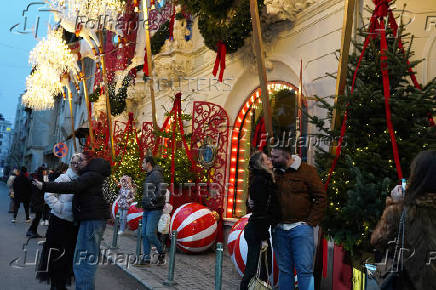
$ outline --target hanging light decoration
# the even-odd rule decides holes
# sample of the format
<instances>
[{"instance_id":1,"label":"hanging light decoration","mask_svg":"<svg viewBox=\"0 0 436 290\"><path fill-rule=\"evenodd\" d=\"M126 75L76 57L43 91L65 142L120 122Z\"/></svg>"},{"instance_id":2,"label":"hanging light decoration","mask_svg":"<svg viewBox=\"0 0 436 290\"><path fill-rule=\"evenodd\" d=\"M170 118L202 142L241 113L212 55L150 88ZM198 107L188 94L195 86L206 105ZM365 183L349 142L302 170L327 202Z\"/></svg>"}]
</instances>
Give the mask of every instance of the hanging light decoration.
<instances>
[{"instance_id":1,"label":"hanging light decoration","mask_svg":"<svg viewBox=\"0 0 436 290\"><path fill-rule=\"evenodd\" d=\"M30 53L29 61L32 66L37 66L39 71L53 73L59 81L59 77L65 73L70 72L77 74L79 70L76 58L72 53L62 36L62 29L55 31L50 31L46 37L37 43Z\"/></svg>"},{"instance_id":2,"label":"hanging light decoration","mask_svg":"<svg viewBox=\"0 0 436 290\"><path fill-rule=\"evenodd\" d=\"M32 66L36 68L31 75L26 78L26 93L23 95L22 102L25 106L37 110L42 110L51 109L54 105L54 101L53 96L61 94L64 86L61 82L62 76L70 73L77 74L79 70L75 56L71 52L65 41L62 38L62 31L49 31L48 35L37 44L34 49L30 52L29 61Z\"/></svg>"},{"instance_id":3,"label":"hanging light decoration","mask_svg":"<svg viewBox=\"0 0 436 290\"><path fill-rule=\"evenodd\" d=\"M126 4L126 0L50 0L50 6L56 10L55 14L61 12L60 18L73 20L75 24L78 20L86 22L89 22L90 26L88 29L95 30L101 30L101 27L96 27L99 25L110 25L115 26L114 23L118 20L118 16L124 11ZM113 31L115 27L104 27L107 29Z\"/></svg>"},{"instance_id":4,"label":"hanging light decoration","mask_svg":"<svg viewBox=\"0 0 436 290\"><path fill-rule=\"evenodd\" d=\"M27 77L26 82L26 91L22 98L23 105L34 110L40 111L41 110L47 110L53 108L54 104L54 100L53 96L62 93L62 85L59 81L59 78L57 81L53 81L54 72L50 72L49 70L45 70L45 73L39 70L35 70L31 75Z\"/></svg>"}]
</instances>

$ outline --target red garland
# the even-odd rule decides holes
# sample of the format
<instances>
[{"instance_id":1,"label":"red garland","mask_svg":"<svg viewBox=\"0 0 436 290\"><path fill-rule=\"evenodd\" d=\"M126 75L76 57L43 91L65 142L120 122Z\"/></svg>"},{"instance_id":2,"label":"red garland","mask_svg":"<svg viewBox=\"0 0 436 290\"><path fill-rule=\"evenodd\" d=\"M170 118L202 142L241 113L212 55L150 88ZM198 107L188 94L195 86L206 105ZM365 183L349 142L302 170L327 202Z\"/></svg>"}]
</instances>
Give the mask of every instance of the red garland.
<instances>
[{"instance_id":1,"label":"red garland","mask_svg":"<svg viewBox=\"0 0 436 290\"><path fill-rule=\"evenodd\" d=\"M148 62L147 58L147 54L146 50L144 56L144 60L143 71L145 76L148 77L149 75Z\"/></svg>"},{"instance_id":2,"label":"red garland","mask_svg":"<svg viewBox=\"0 0 436 290\"><path fill-rule=\"evenodd\" d=\"M169 24L169 37L170 41L174 41L174 33L173 35L175 20L175 13L176 9L175 8L175 4L173 4L172 7L172 12Z\"/></svg>"},{"instance_id":3,"label":"red garland","mask_svg":"<svg viewBox=\"0 0 436 290\"><path fill-rule=\"evenodd\" d=\"M183 124L181 117L182 116L181 107L181 93L176 93L173 107L169 113L169 115L164 122L161 131L163 131L168 127L171 117L173 117L173 123L171 124L172 128L172 136L171 149L172 153L171 160L171 184L174 185L175 169L175 149L176 145L175 142L176 126L177 124L181 134L183 146L184 146L186 154L192 165L192 170L197 171L197 166L192 155L192 153L187 144L184 131ZM157 138L156 141L153 152L153 156L157 153L159 143L161 143L162 138Z\"/></svg>"},{"instance_id":4,"label":"red garland","mask_svg":"<svg viewBox=\"0 0 436 290\"><path fill-rule=\"evenodd\" d=\"M218 80L221 82L223 81L223 77L224 71L226 67L225 61L226 53L226 45L220 41L220 42L217 43L217 53L214 68L212 74L216 77L217 71L218 73L218 69L220 66L220 72Z\"/></svg>"}]
</instances>

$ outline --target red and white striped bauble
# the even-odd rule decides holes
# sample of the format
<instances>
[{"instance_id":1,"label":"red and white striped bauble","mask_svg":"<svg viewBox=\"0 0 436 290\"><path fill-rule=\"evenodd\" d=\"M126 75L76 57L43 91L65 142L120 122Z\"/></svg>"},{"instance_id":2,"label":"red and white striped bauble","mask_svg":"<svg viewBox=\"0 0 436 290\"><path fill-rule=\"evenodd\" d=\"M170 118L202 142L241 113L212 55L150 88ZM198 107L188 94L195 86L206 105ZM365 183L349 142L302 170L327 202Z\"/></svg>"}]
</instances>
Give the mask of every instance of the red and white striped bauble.
<instances>
[{"instance_id":1,"label":"red and white striped bauble","mask_svg":"<svg viewBox=\"0 0 436 290\"><path fill-rule=\"evenodd\" d=\"M115 220L116 215L118 212L118 206L119 196L112 204L111 209L112 219Z\"/></svg>"},{"instance_id":2,"label":"red and white striped bauble","mask_svg":"<svg viewBox=\"0 0 436 290\"><path fill-rule=\"evenodd\" d=\"M227 245L229 252L231 256L231 259L239 274L243 276L247 259L248 247L247 243L244 237L244 230L245 226L248 222L248 218L249 218L251 214L248 214L243 217L233 226L228 238ZM278 283L278 279L279 273L277 260L273 248L273 258L272 273L270 279L274 287L277 287ZM295 284L297 287L297 277L295 274ZM270 237L270 242L272 245L272 240ZM233 245L233 249L229 248ZM271 235L271 229L270 232Z\"/></svg>"},{"instance_id":3,"label":"red and white striped bauble","mask_svg":"<svg viewBox=\"0 0 436 290\"><path fill-rule=\"evenodd\" d=\"M177 246L183 251L187 253L196 253L204 251L211 247L215 241L217 233L217 223L211 210L198 203L187 203L176 209L171 218L170 231L177 231Z\"/></svg>"},{"instance_id":4,"label":"red and white striped bauble","mask_svg":"<svg viewBox=\"0 0 436 290\"><path fill-rule=\"evenodd\" d=\"M143 214L143 209L141 208L136 208L137 202L133 202L129 208L127 215L127 220L128 228L133 231L137 229L140 221L142 220Z\"/></svg>"},{"instance_id":5,"label":"red and white striped bauble","mask_svg":"<svg viewBox=\"0 0 436 290\"><path fill-rule=\"evenodd\" d=\"M231 230L227 239L227 248L230 255L232 255L235 244L240 232L244 229L245 226L248 222L248 220L251 215L251 212L240 219L233 225Z\"/></svg>"}]
</instances>

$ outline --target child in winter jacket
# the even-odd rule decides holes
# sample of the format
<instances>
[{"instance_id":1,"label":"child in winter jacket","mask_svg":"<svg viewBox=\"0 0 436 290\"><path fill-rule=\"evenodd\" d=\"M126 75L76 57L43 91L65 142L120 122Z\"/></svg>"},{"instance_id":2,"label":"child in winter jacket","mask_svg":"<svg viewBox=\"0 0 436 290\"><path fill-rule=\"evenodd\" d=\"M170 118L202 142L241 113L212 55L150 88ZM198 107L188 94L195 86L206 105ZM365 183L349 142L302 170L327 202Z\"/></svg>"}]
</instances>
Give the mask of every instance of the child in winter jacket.
<instances>
[{"instance_id":1,"label":"child in winter jacket","mask_svg":"<svg viewBox=\"0 0 436 290\"><path fill-rule=\"evenodd\" d=\"M159 220L158 225L158 231L161 235L161 242L164 247L169 236L171 218L170 214L173 210L173 206L169 203L167 202L163 208L163 212Z\"/></svg>"},{"instance_id":2,"label":"child in winter jacket","mask_svg":"<svg viewBox=\"0 0 436 290\"><path fill-rule=\"evenodd\" d=\"M136 187L133 183L131 177L125 175L121 177L119 184L120 188L118 200L118 207L120 215L120 229L118 233L119 235L123 234L126 226L127 220L127 215L130 205L134 201L134 197L136 192Z\"/></svg>"}]
</instances>

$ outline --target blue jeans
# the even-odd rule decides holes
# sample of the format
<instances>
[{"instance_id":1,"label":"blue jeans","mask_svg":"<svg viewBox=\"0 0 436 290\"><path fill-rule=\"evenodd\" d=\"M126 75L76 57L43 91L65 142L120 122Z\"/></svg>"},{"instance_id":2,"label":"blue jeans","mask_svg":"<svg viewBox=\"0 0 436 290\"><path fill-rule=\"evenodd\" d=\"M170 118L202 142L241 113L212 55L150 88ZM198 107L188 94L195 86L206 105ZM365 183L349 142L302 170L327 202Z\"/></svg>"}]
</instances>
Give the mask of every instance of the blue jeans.
<instances>
[{"instance_id":1,"label":"blue jeans","mask_svg":"<svg viewBox=\"0 0 436 290\"><path fill-rule=\"evenodd\" d=\"M81 221L78 233L76 246L74 256L74 261L73 268L75 279L76 290L95 290L95 275L99 261L100 249L100 245L106 225L106 220L87 220L85 221Z\"/></svg>"},{"instance_id":2,"label":"blue jeans","mask_svg":"<svg viewBox=\"0 0 436 290\"><path fill-rule=\"evenodd\" d=\"M157 230L158 222L162 214L162 210L144 210L143 214L142 227L143 251L144 257L150 258L151 243L157 247L158 253L163 253L162 245L159 240L157 234Z\"/></svg>"},{"instance_id":3,"label":"blue jeans","mask_svg":"<svg viewBox=\"0 0 436 290\"><path fill-rule=\"evenodd\" d=\"M300 290L313 290L314 288L313 266L314 250L314 240L313 227L308 225L302 224L290 230L284 230L278 227L274 228L272 236L273 240L273 246L277 260L279 271L279 290L290 289L294 289L295 280L294 277L294 266L296 270L298 279L298 286Z\"/></svg>"},{"instance_id":4,"label":"blue jeans","mask_svg":"<svg viewBox=\"0 0 436 290\"><path fill-rule=\"evenodd\" d=\"M120 214L119 219L119 230L124 232L126 227L127 221L127 217L128 209L119 209Z\"/></svg>"}]
</instances>

